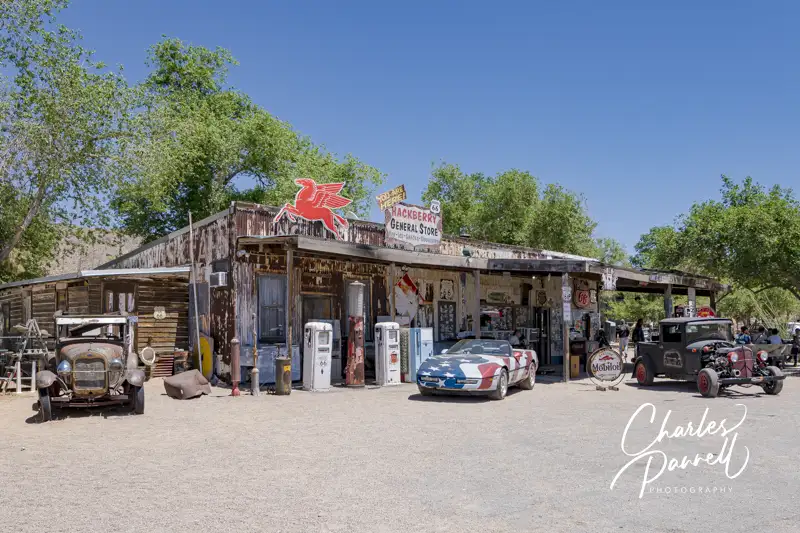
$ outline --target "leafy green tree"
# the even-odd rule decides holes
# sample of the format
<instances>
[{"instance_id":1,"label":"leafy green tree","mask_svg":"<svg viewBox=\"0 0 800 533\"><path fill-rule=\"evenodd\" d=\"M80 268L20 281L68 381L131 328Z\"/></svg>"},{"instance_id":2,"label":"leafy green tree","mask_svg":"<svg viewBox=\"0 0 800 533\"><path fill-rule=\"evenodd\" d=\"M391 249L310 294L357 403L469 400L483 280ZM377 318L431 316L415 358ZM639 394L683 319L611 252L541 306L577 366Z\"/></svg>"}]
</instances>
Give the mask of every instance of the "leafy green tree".
<instances>
[{"instance_id":1,"label":"leafy green tree","mask_svg":"<svg viewBox=\"0 0 800 533\"><path fill-rule=\"evenodd\" d=\"M149 141L143 145L128 180L120 187L112 203L125 230L148 241L188 224L189 211L197 219L210 215L228 206L232 200L244 199L278 206L293 199L297 189L294 179L310 176L320 182L346 181L343 193L354 202L347 208L362 216L368 212L372 190L385 179L381 173L350 155L341 160L310 141L251 101L248 96L227 86L226 79L228 68L237 63L227 50L188 45L177 39L165 39L151 48L148 63L153 69L143 85L147 98L146 125ZM245 189L237 187L239 178L249 178L256 185Z\"/></svg>"},{"instance_id":2,"label":"leafy green tree","mask_svg":"<svg viewBox=\"0 0 800 533\"><path fill-rule=\"evenodd\" d=\"M678 218L674 226L655 228L641 238L636 247L636 264L657 268L679 268L727 280L738 286L755 290L778 288L787 291L800 301L800 204L791 190L777 186L767 189L748 177L740 184L722 175L721 199L695 203L688 213Z\"/></svg>"},{"instance_id":3,"label":"leafy green tree","mask_svg":"<svg viewBox=\"0 0 800 533\"><path fill-rule=\"evenodd\" d=\"M479 173L466 174L458 166L444 163L433 169L431 179L423 192L422 199L426 202L436 199L442 203L444 231L455 235L465 231L473 237L489 241L583 255L596 255L599 249L592 235L597 224L587 215L584 199L556 184L542 185L537 178L525 171L511 170L489 177Z\"/></svg>"},{"instance_id":4,"label":"leafy green tree","mask_svg":"<svg viewBox=\"0 0 800 533\"><path fill-rule=\"evenodd\" d=\"M606 264L623 267L627 266L631 266L630 260L624 247L617 240L609 238L597 238L595 244L596 252L592 255Z\"/></svg>"},{"instance_id":5,"label":"leafy green tree","mask_svg":"<svg viewBox=\"0 0 800 533\"><path fill-rule=\"evenodd\" d=\"M130 111L135 99L120 73L110 71L80 44L79 33L55 23L55 15L68 4L65 0L8 0L0 3L0 83L3 88L0 98L0 234L0 279L41 274L53 255L59 235L104 224L108 219L106 195L113 186L116 166L131 141L133 128Z\"/></svg>"}]
</instances>

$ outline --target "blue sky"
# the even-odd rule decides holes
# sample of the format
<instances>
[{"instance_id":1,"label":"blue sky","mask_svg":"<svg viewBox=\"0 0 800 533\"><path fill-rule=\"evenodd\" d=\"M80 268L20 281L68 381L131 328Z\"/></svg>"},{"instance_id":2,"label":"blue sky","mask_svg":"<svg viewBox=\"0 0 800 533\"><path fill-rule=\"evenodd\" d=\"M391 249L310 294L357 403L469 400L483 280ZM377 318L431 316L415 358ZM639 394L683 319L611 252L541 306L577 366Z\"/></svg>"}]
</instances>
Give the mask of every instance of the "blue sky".
<instances>
[{"instance_id":1,"label":"blue sky","mask_svg":"<svg viewBox=\"0 0 800 533\"><path fill-rule=\"evenodd\" d=\"M527 169L546 182L556 182L585 195L591 215L599 222L597 235L617 238L631 251L640 234L688 209L692 202L717 195L720 173L800 188L800 46L800 1L675 1L664 3L633 1L512 2L508 1L338 1L75 0L61 20L83 31L86 45L98 51L98 60L123 64L131 81L143 78L146 48L166 34L196 44L229 48L240 62L229 79L261 105L339 155L350 152L388 174L387 188L404 183L415 202L426 184L432 164L443 160L489 174L511 168Z\"/></svg>"}]
</instances>

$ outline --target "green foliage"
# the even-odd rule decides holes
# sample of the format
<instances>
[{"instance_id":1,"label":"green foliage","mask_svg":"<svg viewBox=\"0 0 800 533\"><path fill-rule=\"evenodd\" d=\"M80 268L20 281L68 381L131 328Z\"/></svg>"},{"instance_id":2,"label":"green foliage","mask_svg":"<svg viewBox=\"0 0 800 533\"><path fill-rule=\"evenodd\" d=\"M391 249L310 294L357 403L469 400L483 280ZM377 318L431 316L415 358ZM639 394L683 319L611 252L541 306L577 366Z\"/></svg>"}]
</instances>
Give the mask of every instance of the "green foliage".
<instances>
[{"instance_id":1,"label":"green foliage","mask_svg":"<svg viewBox=\"0 0 800 533\"><path fill-rule=\"evenodd\" d=\"M165 39L151 48L148 64L154 69L144 83L147 107L145 123L149 140L141 148L128 179L119 189L112 202L125 230L148 241L187 225L190 210L196 220L226 208L232 200L243 199L273 205L281 205L292 200L298 189L293 180L309 176L319 182L345 181L346 185L343 193L354 202L347 208L362 216L368 213L372 189L385 179L381 173L350 155L340 160L255 104L243 94L226 86L227 68L236 62L228 51L188 45L177 39ZM247 178L256 184L242 190L236 185L239 178Z\"/></svg>"},{"instance_id":2,"label":"green foliage","mask_svg":"<svg viewBox=\"0 0 800 533\"><path fill-rule=\"evenodd\" d=\"M632 293L628 292L604 292L601 297L605 307L604 316L608 319L617 322L625 321L630 324L641 318L647 323L652 322L657 322L665 317L664 299L662 295Z\"/></svg>"},{"instance_id":3,"label":"green foliage","mask_svg":"<svg viewBox=\"0 0 800 533\"><path fill-rule=\"evenodd\" d=\"M606 264L623 267L631 266L630 260L622 244L614 239L608 238L598 238L595 243L596 251L591 255L597 258Z\"/></svg>"},{"instance_id":4,"label":"green foliage","mask_svg":"<svg viewBox=\"0 0 800 533\"><path fill-rule=\"evenodd\" d=\"M748 177L740 184L723 175L722 180L721 199L695 203L688 213L678 218L674 226L655 228L642 237L636 248L635 264L655 268L679 268L729 281L738 287L759 290L777 288L787 291L800 301L800 204L791 190L777 186L767 189Z\"/></svg>"},{"instance_id":5,"label":"green foliage","mask_svg":"<svg viewBox=\"0 0 800 533\"><path fill-rule=\"evenodd\" d=\"M53 17L68 2L41 0L11 0L0 3L0 65L3 91L0 95L0 194L3 198L0 214L0 280L40 274L54 255L58 236L73 226L94 227L108 222L106 195L114 184L115 167L131 141L132 134L130 110L135 98L120 74L109 71L79 44L80 34L53 23Z\"/></svg>"},{"instance_id":6,"label":"green foliage","mask_svg":"<svg viewBox=\"0 0 800 533\"><path fill-rule=\"evenodd\" d=\"M776 328L783 331L787 323L800 316L800 302L788 291L776 288L755 291L745 288L736 288L724 296L718 301L718 310L721 316L728 317L742 323L757 323L768 328Z\"/></svg>"},{"instance_id":7,"label":"green foliage","mask_svg":"<svg viewBox=\"0 0 800 533\"><path fill-rule=\"evenodd\" d=\"M442 203L444 232L452 234L469 233L472 237L489 241L588 256L597 256L602 250L592 237L596 224L587 214L583 197L554 184L542 185L537 178L525 171L509 170L490 178L478 173L466 174L457 165L441 164L433 169L431 178L422 196L424 203L436 199ZM603 246L610 245L608 240Z\"/></svg>"}]
</instances>

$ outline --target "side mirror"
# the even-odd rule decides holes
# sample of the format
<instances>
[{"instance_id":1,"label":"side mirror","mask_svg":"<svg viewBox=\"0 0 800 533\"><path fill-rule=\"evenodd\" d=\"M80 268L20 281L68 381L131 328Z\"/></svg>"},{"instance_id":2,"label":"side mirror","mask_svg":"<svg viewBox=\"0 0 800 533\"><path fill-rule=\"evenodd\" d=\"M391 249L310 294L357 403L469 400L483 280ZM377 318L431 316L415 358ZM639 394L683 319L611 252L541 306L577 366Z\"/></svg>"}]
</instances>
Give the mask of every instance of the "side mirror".
<instances>
[{"instance_id":1,"label":"side mirror","mask_svg":"<svg viewBox=\"0 0 800 533\"><path fill-rule=\"evenodd\" d=\"M449 351L447 349L443 349L441 352L441 354L445 354Z\"/></svg>"}]
</instances>

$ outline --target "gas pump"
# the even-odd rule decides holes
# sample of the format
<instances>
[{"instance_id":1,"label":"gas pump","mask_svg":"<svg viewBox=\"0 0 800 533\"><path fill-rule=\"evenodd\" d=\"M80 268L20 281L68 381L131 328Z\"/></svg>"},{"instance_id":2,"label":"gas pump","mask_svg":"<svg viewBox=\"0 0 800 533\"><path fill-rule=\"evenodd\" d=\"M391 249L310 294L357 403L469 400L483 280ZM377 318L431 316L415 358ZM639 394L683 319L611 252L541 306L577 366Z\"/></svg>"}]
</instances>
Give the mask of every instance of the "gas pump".
<instances>
[{"instance_id":1,"label":"gas pump","mask_svg":"<svg viewBox=\"0 0 800 533\"><path fill-rule=\"evenodd\" d=\"M304 349L303 372L303 389L309 391L326 391L330 389L331 383L331 365L333 332L331 324L320 322L308 322L304 328Z\"/></svg>"},{"instance_id":2,"label":"gas pump","mask_svg":"<svg viewBox=\"0 0 800 533\"><path fill-rule=\"evenodd\" d=\"M390 385L397 385L401 383L400 344L400 328L398 323L392 322L383 322L375 325L375 347L376 381L379 386Z\"/></svg>"}]
</instances>

